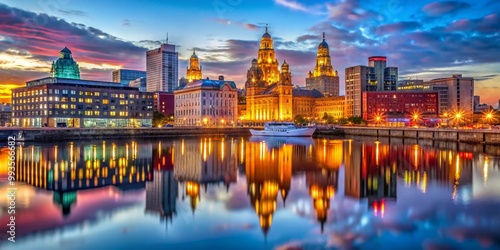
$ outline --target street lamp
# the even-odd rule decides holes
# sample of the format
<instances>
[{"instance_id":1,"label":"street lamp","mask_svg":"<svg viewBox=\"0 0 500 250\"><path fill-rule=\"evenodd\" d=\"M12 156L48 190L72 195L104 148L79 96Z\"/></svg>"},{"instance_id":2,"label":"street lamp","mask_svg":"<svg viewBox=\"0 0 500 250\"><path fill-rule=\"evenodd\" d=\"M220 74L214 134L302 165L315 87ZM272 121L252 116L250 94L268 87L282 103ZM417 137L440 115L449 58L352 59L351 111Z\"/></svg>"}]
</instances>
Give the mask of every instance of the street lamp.
<instances>
[{"instance_id":1,"label":"street lamp","mask_svg":"<svg viewBox=\"0 0 500 250\"><path fill-rule=\"evenodd\" d=\"M463 116L462 112L458 111L459 112L456 112L454 117L456 121L457 127L459 127L462 119L463 117Z\"/></svg>"},{"instance_id":2,"label":"street lamp","mask_svg":"<svg viewBox=\"0 0 500 250\"><path fill-rule=\"evenodd\" d=\"M484 113L484 120L486 120L488 124L490 124L496 120L495 118L495 114L493 110L489 110Z\"/></svg>"}]
</instances>

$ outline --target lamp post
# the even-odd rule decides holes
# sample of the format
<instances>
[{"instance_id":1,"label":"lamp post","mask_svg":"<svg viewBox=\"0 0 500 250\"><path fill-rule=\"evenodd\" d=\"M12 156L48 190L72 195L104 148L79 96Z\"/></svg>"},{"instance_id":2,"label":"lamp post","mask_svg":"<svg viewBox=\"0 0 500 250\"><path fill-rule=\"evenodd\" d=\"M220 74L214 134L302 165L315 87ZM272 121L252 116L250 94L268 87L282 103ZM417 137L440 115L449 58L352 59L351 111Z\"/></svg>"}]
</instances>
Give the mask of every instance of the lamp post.
<instances>
[{"instance_id":1,"label":"lamp post","mask_svg":"<svg viewBox=\"0 0 500 250\"><path fill-rule=\"evenodd\" d=\"M459 112L458 111L455 115L456 122L457 124L457 129L460 125L460 123L462 118L462 114Z\"/></svg>"},{"instance_id":2,"label":"lamp post","mask_svg":"<svg viewBox=\"0 0 500 250\"><path fill-rule=\"evenodd\" d=\"M377 125L380 126L381 118L380 114L379 116L378 114L375 118Z\"/></svg>"}]
</instances>

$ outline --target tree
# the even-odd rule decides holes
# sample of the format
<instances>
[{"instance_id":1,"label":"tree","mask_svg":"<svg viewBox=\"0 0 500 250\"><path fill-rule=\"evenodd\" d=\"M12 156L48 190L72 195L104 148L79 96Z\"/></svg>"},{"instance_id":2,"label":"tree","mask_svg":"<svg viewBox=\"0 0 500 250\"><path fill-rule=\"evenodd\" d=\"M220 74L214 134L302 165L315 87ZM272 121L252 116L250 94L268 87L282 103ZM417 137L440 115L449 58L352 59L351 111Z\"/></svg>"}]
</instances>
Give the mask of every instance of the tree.
<instances>
[{"instance_id":1,"label":"tree","mask_svg":"<svg viewBox=\"0 0 500 250\"><path fill-rule=\"evenodd\" d=\"M354 117L350 117L346 120L349 120L347 121L353 124L366 124L366 121L361 118L363 117L356 116L352 116Z\"/></svg>"},{"instance_id":2,"label":"tree","mask_svg":"<svg viewBox=\"0 0 500 250\"><path fill-rule=\"evenodd\" d=\"M307 122L307 120L301 115L296 115L294 121L297 124L303 124Z\"/></svg>"},{"instance_id":3,"label":"tree","mask_svg":"<svg viewBox=\"0 0 500 250\"><path fill-rule=\"evenodd\" d=\"M346 118L340 118L338 122L340 125L344 125L348 123L348 119Z\"/></svg>"},{"instance_id":4,"label":"tree","mask_svg":"<svg viewBox=\"0 0 500 250\"><path fill-rule=\"evenodd\" d=\"M160 112L156 111L154 111L152 123L153 128L154 127L163 126L168 123L169 118L165 116L165 115Z\"/></svg>"}]
</instances>

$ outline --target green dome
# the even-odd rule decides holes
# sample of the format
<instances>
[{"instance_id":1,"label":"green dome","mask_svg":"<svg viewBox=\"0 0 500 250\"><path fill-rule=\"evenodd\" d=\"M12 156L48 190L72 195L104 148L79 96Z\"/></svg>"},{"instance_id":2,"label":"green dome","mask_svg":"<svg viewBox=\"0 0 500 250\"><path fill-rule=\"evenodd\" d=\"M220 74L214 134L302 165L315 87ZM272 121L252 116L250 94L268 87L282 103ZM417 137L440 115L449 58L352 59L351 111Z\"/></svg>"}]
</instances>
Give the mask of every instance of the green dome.
<instances>
[{"instance_id":1,"label":"green dome","mask_svg":"<svg viewBox=\"0 0 500 250\"><path fill-rule=\"evenodd\" d=\"M79 79L80 79L80 76L79 67L75 60L72 57L72 53L66 46L64 49L60 51L60 55L58 60L52 63L52 67L50 73L52 77L62 78Z\"/></svg>"}]
</instances>

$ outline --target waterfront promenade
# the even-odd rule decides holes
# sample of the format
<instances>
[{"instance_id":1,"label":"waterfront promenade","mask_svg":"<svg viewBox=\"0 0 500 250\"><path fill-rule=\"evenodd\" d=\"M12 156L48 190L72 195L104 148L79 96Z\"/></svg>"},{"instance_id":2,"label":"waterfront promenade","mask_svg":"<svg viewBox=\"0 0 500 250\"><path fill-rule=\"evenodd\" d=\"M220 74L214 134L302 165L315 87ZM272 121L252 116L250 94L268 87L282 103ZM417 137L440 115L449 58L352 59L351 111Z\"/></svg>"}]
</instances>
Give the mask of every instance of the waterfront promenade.
<instances>
[{"instance_id":1,"label":"waterfront promenade","mask_svg":"<svg viewBox=\"0 0 500 250\"><path fill-rule=\"evenodd\" d=\"M0 136L5 139L9 136L14 136L20 141L46 141L100 139L137 138L172 137L211 136L250 136L249 127L223 127L211 128L189 127L174 127L172 128L0 128ZM400 128L378 127L365 127L343 126L345 127L329 128L318 127L313 137L348 136L366 136L375 137L423 139L427 140L448 141L471 143L479 143L495 145L500 145L500 130L443 129L429 128Z\"/></svg>"}]
</instances>

